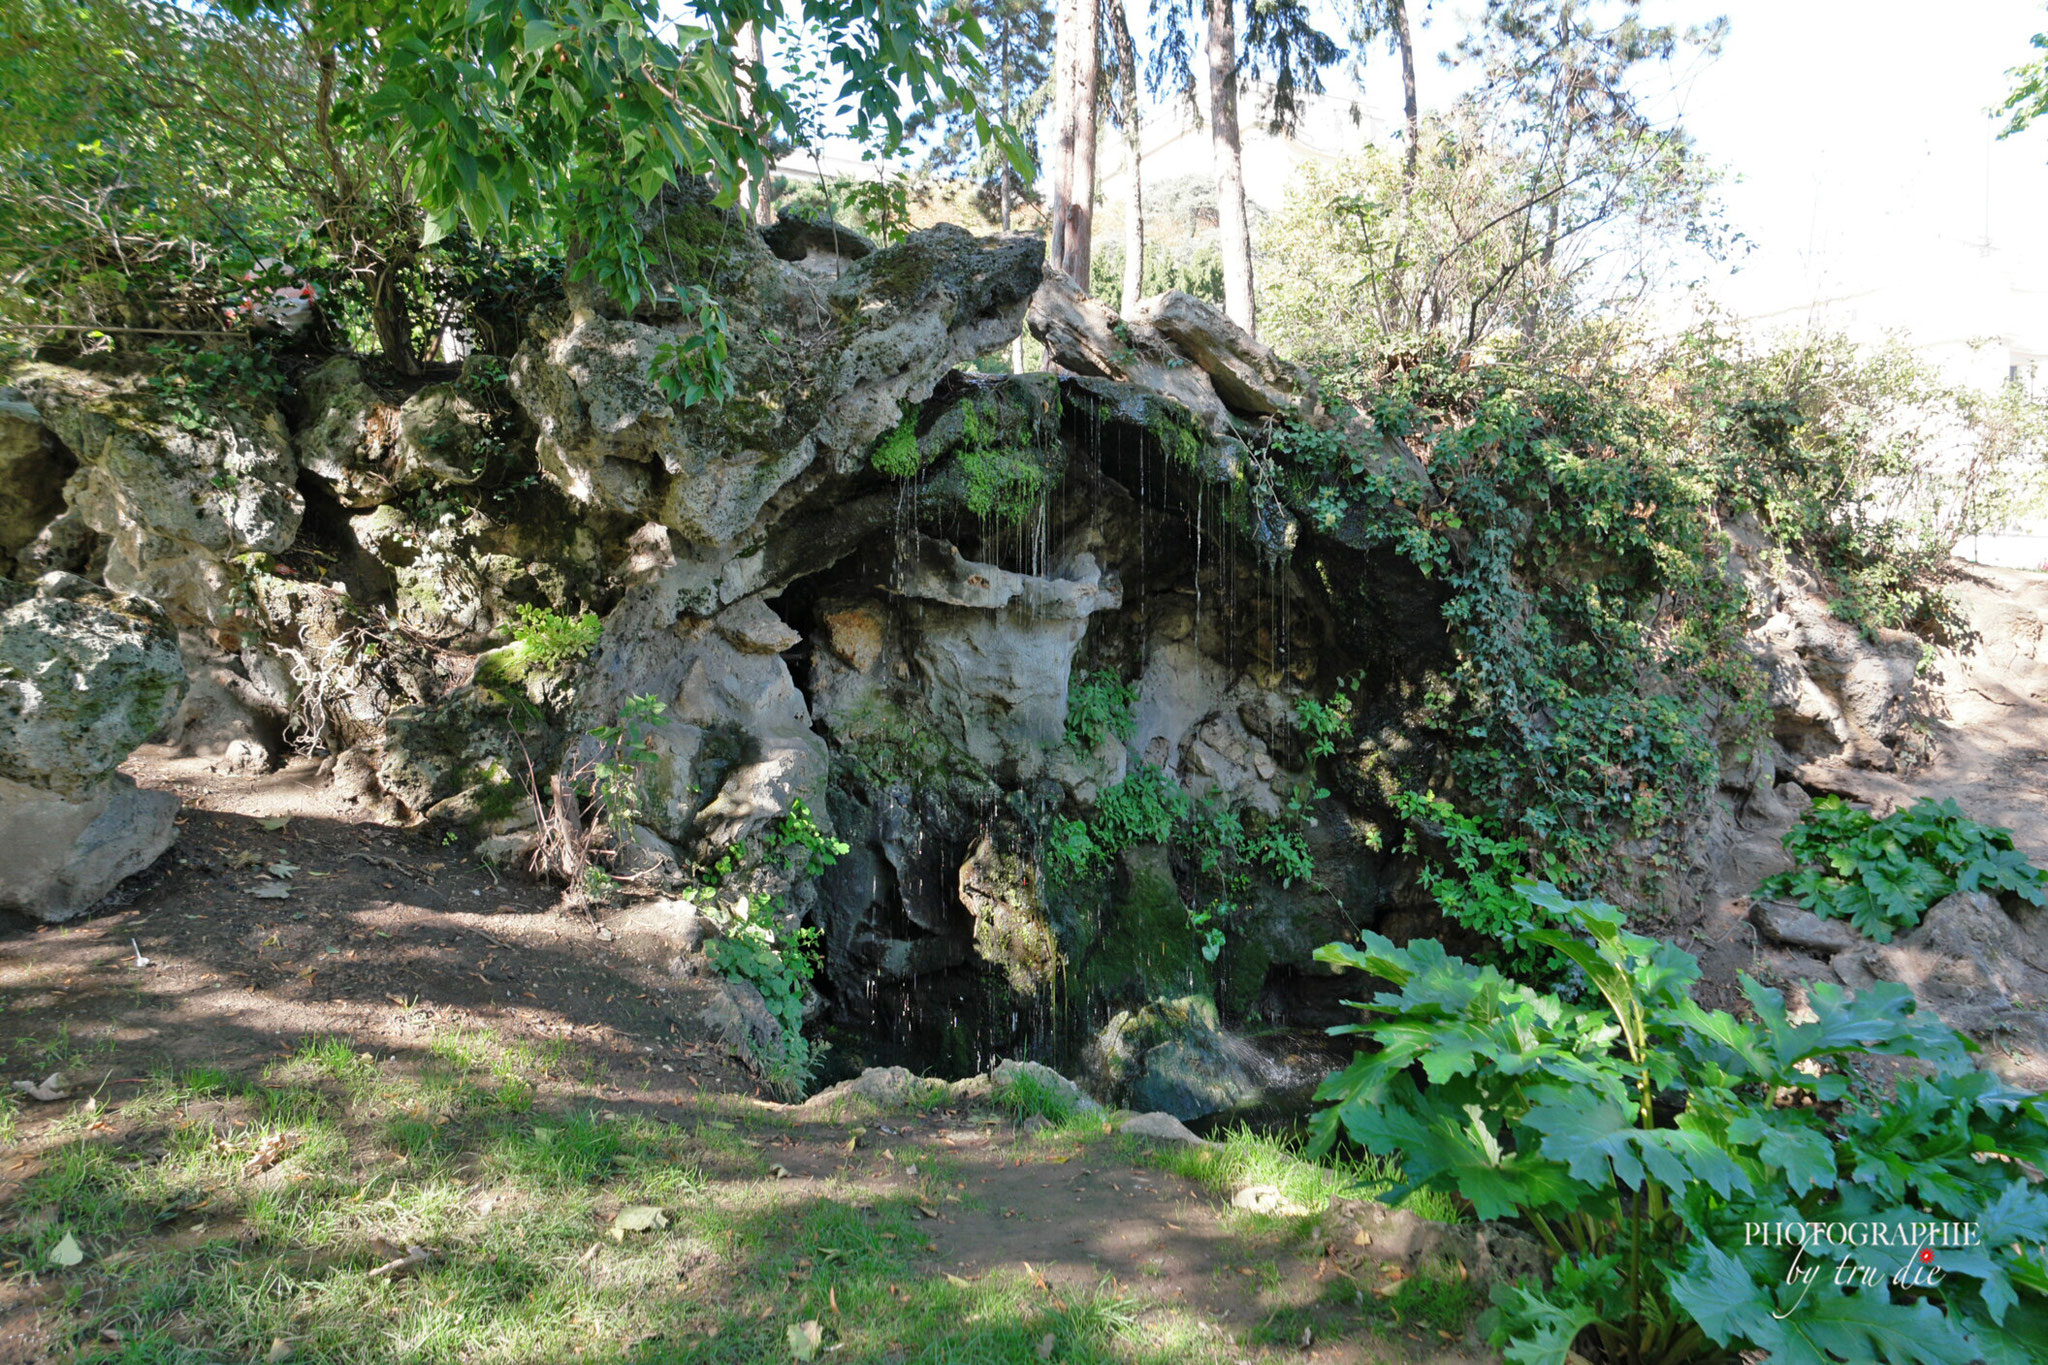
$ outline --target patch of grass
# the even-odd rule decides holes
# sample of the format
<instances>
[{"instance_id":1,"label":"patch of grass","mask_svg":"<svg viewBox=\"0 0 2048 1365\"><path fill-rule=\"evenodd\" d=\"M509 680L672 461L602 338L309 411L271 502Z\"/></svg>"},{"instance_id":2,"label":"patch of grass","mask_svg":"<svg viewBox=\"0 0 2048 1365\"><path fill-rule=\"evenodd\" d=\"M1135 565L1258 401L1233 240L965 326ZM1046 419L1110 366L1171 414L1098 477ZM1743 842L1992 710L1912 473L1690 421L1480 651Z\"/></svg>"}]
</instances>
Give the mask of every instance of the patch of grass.
<instances>
[{"instance_id":1,"label":"patch of grass","mask_svg":"<svg viewBox=\"0 0 2048 1365\"><path fill-rule=\"evenodd\" d=\"M1020 1123L1031 1117L1043 1118L1057 1125L1063 1125L1075 1115L1074 1102L1064 1093L1027 1073L1015 1075L990 1093L989 1100L996 1106L1007 1111Z\"/></svg>"},{"instance_id":2,"label":"patch of grass","mask_svg":"<svg viewBox=\"0 0 2048 1365\"><path fill-rule=\"evenodd\" d=\"M509 1177L553 1184L596 1181L611 1173L613 1158L621 1154L620 1130L586 1109L560 1117L544 1116L530 1123L506 1124L496 1130L487 1153L494 1168Z\"/></svg>"},{"instance_id":3,"label":"patch of grass","mask_svg":"<svg viewBox=\"0 0 2048 1365\"><path fill-rule=\"evenodd\" d=\"M1217 1135L1209 1147L1124 1140L1129 1154L1228 1196L1250 1185L1272 1185L1288 1200L1314 1213L1326 1209L1333 1198L1373 1198L1393 1184L1396 1177L1390 1163L1370 1155L1313 1162L1304 1158L1296 1141L1240 1125ZM1401 1203L1421 1216L1443 1222L1459 1222L1459 1212L1449 1200L1421 1190Z\"/></svg>"}]
</instances>

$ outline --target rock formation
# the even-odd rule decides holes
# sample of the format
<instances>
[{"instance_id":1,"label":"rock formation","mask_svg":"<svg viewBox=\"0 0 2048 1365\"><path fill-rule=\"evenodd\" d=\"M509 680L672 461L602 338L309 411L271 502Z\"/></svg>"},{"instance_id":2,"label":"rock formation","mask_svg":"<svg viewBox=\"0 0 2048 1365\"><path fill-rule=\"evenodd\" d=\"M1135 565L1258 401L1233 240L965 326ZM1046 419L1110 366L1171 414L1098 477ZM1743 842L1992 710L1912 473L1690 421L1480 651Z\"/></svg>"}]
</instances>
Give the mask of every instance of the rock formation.
<instances>
[{"instance_id":1,"label":"rock formation","mask_svg":"<svg viewBox=\"0 0 2048 1365\"><path fill-rule=\"evenodd\" d=\"M6 875L0 878L0 906L57 922L82 913L126 877L150 865L175 839L176 796L140 789L115 767L175 714L187 688L176 636L157 607L145 599L99 587L55 571L30 584L0 580L0 848L5 850Z\"/></svg>"}]
</instances>

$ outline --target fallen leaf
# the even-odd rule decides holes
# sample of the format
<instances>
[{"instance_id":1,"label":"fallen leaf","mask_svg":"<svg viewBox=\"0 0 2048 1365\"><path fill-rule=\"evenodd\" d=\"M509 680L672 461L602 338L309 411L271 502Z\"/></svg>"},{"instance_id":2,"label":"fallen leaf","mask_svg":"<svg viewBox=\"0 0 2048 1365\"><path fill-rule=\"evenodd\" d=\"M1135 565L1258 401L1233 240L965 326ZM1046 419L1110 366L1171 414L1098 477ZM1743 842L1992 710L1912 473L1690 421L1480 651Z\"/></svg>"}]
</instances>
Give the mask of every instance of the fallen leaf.
<instances>
[{"instance_id":1,"label":"fallen leaf","mask_svg":"<svg viewBox=\"0 0 2048 1365\"><path fill-rule=\"evenodd\" d=\"M637 1205L623 1208L614 1216L611 1231L613 1239L622 1241L626 1232L645 1232L663 1229L669 1226L669 1221L664 1211L657 1206Z\"/></svg>"},{"instance_id":2,"label":"fallen leaf","mask_svg":"<svg viewBox=\"0 0 2048 1365\"><path fill-rule=\"evenodd\" d=\"M417 1245L408 1245L403 1254L391 1258L369 1272L369 1278L389 1277L396 1278L411 1274L434 1259L436 1254L432 1249ZM387 1244L382 1244L386 1250L393 1249ZM380 1238L372 1246L381 1244Z\"/></svg>"},{"instance_id":3,"label":"fallen leaf","mask_svg":"<svg viewBox=\"0 0 2048 1365\"><path fill-rule=\"evenodd\" d=\"M277 1365L290 1357L293 1353L293 1347L287 1339L280 1337L274 1339L265 1357L267 1365Z\"/></svg>"},{"instance_id":4,"label":"fallen leaf","mask_svg":"<svg viewBox=\"0 0 2048 1365\"><path fill-rule=\"evenodd\" d=\"M73 1235L67 1231L60 1241L50 1251L47 1258L49 1263L64 1268L70 1268L81 1264L84 1259L84 1253Z\"/></svg>"},{"instance_id":5,"label":"fallen leaf","mask_svg":"<svg viewBox=\"0 0 2048 1365\"><path fill-rule=\"evenodd\" d=\"M939 1215L936 1209L927 1205L920 1204L917 1207L918 1212L926 1219L937 1219Z\"/></svg>"},{"instance_id":6,"label":"fallen leaf","mask_svg":"<svg viewBox=\"0 0 2048 1365\"><path fill-rule=\"evenodd\" d=\"M40 1082L19 1080L13 1081L13 1088L40 1102L59 1102L71 1098L70 1079L64 1072L53 1073Z\"/></svg>"},{"instance_id":7,"label":"fallen leaf","mask_svg":"<svg viewBox=\"0 0 2048 1365\"><path fill-rule=\"evenodd\" d=\"M771 1165L771 1174L778 1179L785 1179L790 1178L790 1172L786 1166L780 1164Z\"/></svg>"},{"instance_id":8,"label":"fallen leaf","mask_svg":"<svg viewBox=\"0 0 2048 1365\"><path fill-rule=\"evenodd\" d=\"M966 1288L971 1286L971 1281L956 1274L947 1273L945 1277L948 1282L956 1287Z\"/></svg>"},{"instance_id":9,"label":"fallen leaf","mask_svg":"<svg viewBox=\"0 0 2048 1365\"><path fill-rule=\"evenodd\" d=\"M298 866L287 861L280 860L267 865L266 869L272 876L282 879L289 880L300 870Z\"/></svg>"},{"instance_id":10,"label":"fallen leaf","mask_svg":"<svg viewBox=\"0 0 2048 1365\"><path fill-rule=\"evenodd\" d=\"M259 821L260 827L269 832L277 832L285 829L289 823L289 817L270 817Z\"/></svg>"},{"instance_id":11,"label":"fallen leaf","mask_svg":"<svg viewBox=\"0 0 2048 1365\"><path fill-rule=\"evenodd\" d=\"M1049 1332L1039 1341L1036 1354L1039 1360L1048 1362L1052 1358L1056 1345L1056 1337Z\"/></svg>"},{"instance_id":12,"label":"fallen leaf","mask_svg":"<svg viewBox=\"0 0 2048 1365\"><path fill-rule=\"evenodd\" d=\"M131 937L131 948L134 954L132 966L137 969L147 968L152 964L152 960L141 954L136 940Z\"/></svg>"},{"instance_id":13,"label":"fallen leaf","mask_svg":"<svg viewBox=\"0 0 2048 1365\"><path fill-rule=\"evenodd\" d=\"M278 900L288 899L291 893L289 889L281 885L265 884L254 888L249 892L254 898Z\"/></svg>"},{"instance_id":14,"label":"fallen leaf","mask_svg":"<svg viewBox=\"0 0 2048 1365\"><path fill-rule=\"evenodd\" d=\"M817 1358L822 1345L823 1333L821 1324L813 1318L789 1327L785 1333L793 1359L798 1362L809 1362Z\"/></svg>"},{"instance_id":15,"label":"fallen leaf","mask_svg":"<svg viewBox=\"0 0 2048 1365\"><path fill-rule=\"evenodd\" d=\"M276 1133L265 1139L244 1165L242 1173L245 1178L259 1174L275 1165L299 1143L298 1135L290 1133Z\"/></svg>"}]
</instances>

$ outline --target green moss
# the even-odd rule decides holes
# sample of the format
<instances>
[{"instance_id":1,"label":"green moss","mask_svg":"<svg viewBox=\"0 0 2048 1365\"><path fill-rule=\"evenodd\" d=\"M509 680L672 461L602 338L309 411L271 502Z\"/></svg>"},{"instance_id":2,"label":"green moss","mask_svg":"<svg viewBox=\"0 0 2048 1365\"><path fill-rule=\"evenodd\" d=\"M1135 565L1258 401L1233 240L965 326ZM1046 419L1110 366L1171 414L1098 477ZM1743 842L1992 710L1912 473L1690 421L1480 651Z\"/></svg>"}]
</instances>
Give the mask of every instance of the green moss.
<instances>
[{"instance_id":1,"label":"green moss","mask_svg":"<svg viewBox=\"0 0 2048 1365\"><path fill-rule=\"evenodd\" d=\"M1021 522L1036 509L1048 479L1045 471L1032 461L1029 452L969 449L961 452L959 458L966 484L964 502L976 516L1006 524Z\"/></svg>"},{"instance_id":2,"label":"green moss","mask_svg":"<svg viewBox=\"0 0 2048 1365\"><path fill-rule=\"evenodd\" d=\"M1201 952L1201 940L1172 877L1163 851L1141 853L1125 858L1122 885L1112 901L1079 977L1088 992L1102 997L1147 1000L1209 991L1209 971Z\"/></svg>"},{"instance_id":3,"label":"green moss","mask_svg":"<svg viewBox=\"0 0 2048 1365\"><path fill-rule=\"evenodd\" d=\"M871 458L872 468L889 477L903 479L915 476L923 466L923 457L916 437L917 407L907 407L898 425L878 442Z\"/></svg>"}]
</instances>

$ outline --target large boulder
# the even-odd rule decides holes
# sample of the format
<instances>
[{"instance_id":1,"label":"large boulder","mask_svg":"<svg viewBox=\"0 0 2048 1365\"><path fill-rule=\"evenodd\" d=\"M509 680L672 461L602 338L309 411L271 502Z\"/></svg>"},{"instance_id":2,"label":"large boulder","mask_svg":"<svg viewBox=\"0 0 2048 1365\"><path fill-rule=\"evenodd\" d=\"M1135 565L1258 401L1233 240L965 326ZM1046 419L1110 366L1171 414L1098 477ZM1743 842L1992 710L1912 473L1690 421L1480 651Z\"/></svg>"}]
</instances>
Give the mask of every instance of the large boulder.
<instances>
[{"instance_id":1,"label":"large boulder","mask_svg":"<svg viewBox=\"0 0 2048 1365\"><path fill-rule=\"evenodd\" d=\"M370 509L418 489L475 485L501 463L506 450L486 399L494 381L481 362L493 358L472 356L460 380L428 384L400 400L380 392L366 380L354 358L338 355L316 368L299 383L309 417L295 437L300 465L326 482L344 508Z\"/></svg>"},{"instance_id":2,"label":"large boulder","mask_svg":"<svg viewBox=\"0 0 2048 1365\"><path fill-rule=\"evenodd\" d=\"M159 611L144 599L99 588L71 575L53 572L31 585L0 580L0 847L8 851L7 877L0 881L0 905L52 922L81 914L123 879L153 862L173 842L178 799L171 793L141 791L115 767L175 714L187 688L176 635Z\"/></svg>"},{"instance_id":3,"label":"large boulder","mask_svg":"<svg viewBox=\"0 0 2048 1365\"><path fill-rule=\"evenodd\" d=\"M1321 420L1319 391L1316 381L1305 369L1285 360L1244 331L1215 306L1177 289L1139 302L1129 321L1153 328L1206 372L1220 397L1232 410L1257 416L1291 416Z\"/></svg>"},{"instance_id":4,"label":"large boulder","mask_svg":"<svg viewBox=\"0 0 2048 1365\"><path fill-rule=\"evenodd\" d=\"M108 587L149 597L177 624L218 627L232 622L245 572L235 561L245 555L282 552L296 536L305 505L295 485L299 470L282 417L272 409L221 401L200 421L183 418L139 380L34 363L15 372L12 381L79 466L65 489L70 511L108 542L104 579Z\"/></svg>"},{"instance_id":5,"label":"large boulder","mask_svg":"<svg viewBox=\"0 0 2048 1365\"><path fill-rule=\"evenodd\" d=\"M1187 996L1116 1013L1098 1034L1089 1052L1090 1068L1103 1088L1140 1111L1160 1111L1184 1120L1250 1107L1264 1098L1264 1090L1254 1073L1260 1060L1255 1050L1222 1030L1215 1003L1205 996Z\"/></svg>"},{"instance_id":6,"label":"large boulder","mask_svg":"<svg viewBox=\"0 0 2048 1365\"><path fill-rule=\"evenodd\" d=\"M686 189L660 199L643 226L658 258L678 262L675 279L657 278L655 295L672 299L708 287L726 311L730 395L694 401L662 386L680 348L698 334L697 309L650 302L628 317L605 299L581 295L535 316L536 338L514 359L513 390L538 429L538 453L548 476L577 501L663 524L695 548L733 546L780 491L820 460L829 468L852 469L873 440L896 425L904 408L926 399L946 372L1008 342L1040 277L1041 245L1025 237L981 238L946 224L913 234L906 242L866 255L835 279L822 279L777 258L756 232Z\"/></svg>"}]
</instances>

